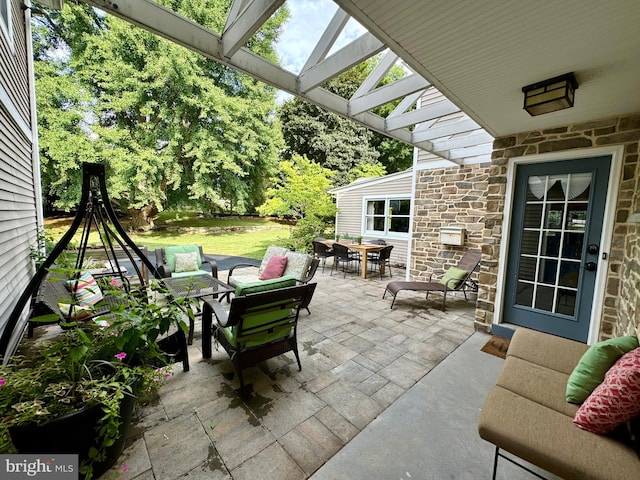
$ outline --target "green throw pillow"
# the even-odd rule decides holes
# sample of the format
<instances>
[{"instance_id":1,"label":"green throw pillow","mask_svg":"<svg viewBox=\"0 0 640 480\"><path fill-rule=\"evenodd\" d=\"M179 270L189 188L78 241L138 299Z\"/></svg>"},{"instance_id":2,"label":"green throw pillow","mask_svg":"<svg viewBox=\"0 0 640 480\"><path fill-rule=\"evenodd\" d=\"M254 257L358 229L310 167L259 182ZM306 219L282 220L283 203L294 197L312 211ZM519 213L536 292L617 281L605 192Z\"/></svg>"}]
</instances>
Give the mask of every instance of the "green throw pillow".
<instances>
[{"instance_id":1,"label":"green throw pillow","mask_svg":"<svg viewBox=\"0 0 640 480\"><path fill-rule=\"evenodd\" d=\"M637 348L639 344L637 337L633 336L626 336L613 338L599 342L593 345L585 352L568 379L566 390L566 398L567 402L578 404L582 403L604 379L606 373L615 362L626 353Z\"/></svg>"},{"instance_id":2,"label":"green throw pillow","mask_svg":"<svg viewBox=\"0 0 640 480\"><path fill-rule=\"evenodd\" d=\"M457 288L461 280L465 278L468 272L465 270L455 267L450 267L441 279L440 282L441 284L446 286L450 289L454 289ZM451 282L450 280L456 280Z\"/></svg>"}]
</instances>

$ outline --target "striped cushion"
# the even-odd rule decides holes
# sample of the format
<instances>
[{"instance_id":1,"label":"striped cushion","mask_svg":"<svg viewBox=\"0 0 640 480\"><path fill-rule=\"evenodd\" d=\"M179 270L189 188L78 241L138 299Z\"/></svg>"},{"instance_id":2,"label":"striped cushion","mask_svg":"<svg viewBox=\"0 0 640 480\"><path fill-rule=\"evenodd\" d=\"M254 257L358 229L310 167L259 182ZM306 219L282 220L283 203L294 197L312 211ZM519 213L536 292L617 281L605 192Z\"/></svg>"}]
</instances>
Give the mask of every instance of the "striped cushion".
<instances>
[{"instance_id":1,"label":"striped cushion","mask_svg":"<svg viewBox=\"0 0 640 480\"><path fill-rule=\"evenodd\" d=\"M89 272L85 272L76 280L70 280L66 282L66 287L72 294L74 299L78 304L91 305L95 305L103 300L103 294L93 276Z\"/></svg>"},{"instance_id":2,"label":"striped cushion","mask_svg":"<svg viewBox=\"0 0 640 480\"><path fill-rule=\"evenodd\" d=\"M59 302L58 307L60 310L61 314L65 319L75 321L84 319L93 315L93 309L91 305L84 305L80 304L74 305L64 302Z\"/></svg>"}]
</instances>

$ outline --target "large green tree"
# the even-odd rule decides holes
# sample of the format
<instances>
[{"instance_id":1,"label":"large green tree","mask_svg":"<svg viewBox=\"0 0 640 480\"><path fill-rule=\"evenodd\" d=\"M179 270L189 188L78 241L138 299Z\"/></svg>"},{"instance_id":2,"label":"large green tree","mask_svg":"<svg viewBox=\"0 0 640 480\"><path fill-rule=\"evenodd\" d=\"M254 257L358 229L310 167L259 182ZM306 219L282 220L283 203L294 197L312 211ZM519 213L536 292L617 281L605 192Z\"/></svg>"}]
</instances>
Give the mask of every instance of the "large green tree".
<instances>
[{"instance_id":1,"label":"large green tree","mask_svg":"<svg viewBox=\"0 0 640 480\"><path fill-rule=\"evenodd\" d=\"M302 155L332 171L334 186L344 185L364 176L373 176L400 171L411 167L413 147L372 131L354 122L322 109L299 98L293 98L282 105L279 112L282 124L283 136L287 146L284 155L288 158L296 154ZM350 98L379 61L379 56L357 65L348 71L328 81L323 87L332 92ZM403 76L405 72L399 67L393 67L380 84L384 85ZM375 112L383 116L388 115L397 102L378 107Z\"/></svg>"},{"instance_id":2,"label":"large green tree","mask_svg":"<svg viewBox=\"0 0 640 480\"><path fill-rule=\"evenodd\" d=\"M42 138L43 183L48 194L57 198L60 206L69 208L77 199L78 177L67 173L78 171L80 161L97 161L108 165L110 196L138 219L138 225L148 224L155 211L167 207L194 203L207 212L225 209L243 213L262 203L267 180L274 171L282 141L278 121L274 117L275 93L273 88L111 16L106 16L82 4L68 0L61 12L38 17L36 32L37 88L42 90L38 97ZM222 30L230 2L226 0L160 0L178 12L216 31ZM274 44L289 13L281 8L249 42L249 48L275 62ZM61 123L56 117L58 111L65 112Z\"/></svg>"}]
</instances>

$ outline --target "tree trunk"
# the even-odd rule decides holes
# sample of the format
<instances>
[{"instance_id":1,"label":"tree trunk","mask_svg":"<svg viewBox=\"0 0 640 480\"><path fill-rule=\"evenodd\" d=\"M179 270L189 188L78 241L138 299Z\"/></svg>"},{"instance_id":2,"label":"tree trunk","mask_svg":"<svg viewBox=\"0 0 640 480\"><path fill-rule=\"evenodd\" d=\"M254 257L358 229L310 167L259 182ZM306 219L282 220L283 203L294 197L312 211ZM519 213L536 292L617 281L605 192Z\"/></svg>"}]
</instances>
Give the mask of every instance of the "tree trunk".
<instances>
[{"instance_id":1,"label":"tree trunk","mask_svg":"<svg viewBox=\"0 0 640 480\"><path fill-rule=\"evenodd\" d=\"M144 207L140 209L130 209L129 212L131 216L131 228L135 230L147 230L154 226L153 217L159 212L155 204L151 204Z\"/></svg>"}]
</instances>

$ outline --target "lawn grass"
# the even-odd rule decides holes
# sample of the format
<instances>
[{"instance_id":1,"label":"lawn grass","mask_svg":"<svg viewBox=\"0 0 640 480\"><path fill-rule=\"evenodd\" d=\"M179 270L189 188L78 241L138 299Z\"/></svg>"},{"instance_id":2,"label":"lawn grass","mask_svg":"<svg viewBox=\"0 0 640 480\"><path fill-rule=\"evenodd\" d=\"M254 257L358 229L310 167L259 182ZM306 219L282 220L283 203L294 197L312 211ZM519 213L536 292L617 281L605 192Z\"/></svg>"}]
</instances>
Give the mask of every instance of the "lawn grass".
<instances>
[{"instance_id":1,"label":"lawn grass","mask_svg":"<svg viewBox=\"0 0 640 480\"><path fill-rule=\"evenodd\" d=\"M165 230L154 230L147 232L127 232L137 246L145 246L150 250L161 247L190 244L201 245L205 253L261 259L269 245L282 245L283 241L289 237L289 227L272 220L258 218L242 219L209 219L197 218L193 215L185 215L181 213L176 216L176 212L171 212L175 215L167 214L157 222L158 226L203 227L227 227L231 226L246 227L269 227L255 229L248 231L237 231L221 233L197 233L191 232L183 233ZM52 237L56 242L61 238L71 225L72 217L45 219L45 234ZM88 243L97 245L101 243L93 227ZM75 244L80 242L80 228L74 239ZM125 227L127 222L122 222Z\"/></svg>"}]
</instances>

